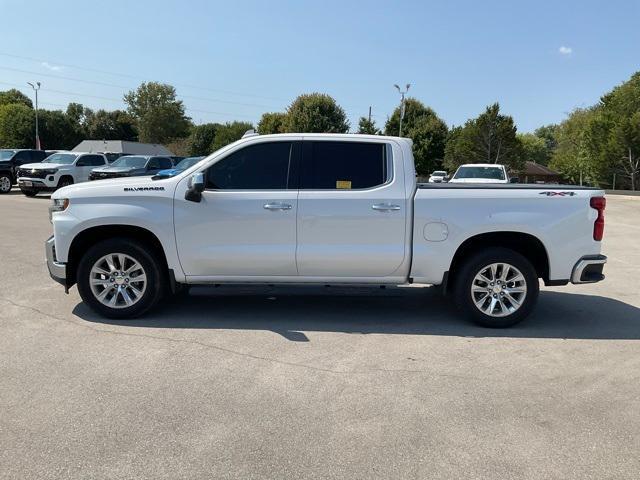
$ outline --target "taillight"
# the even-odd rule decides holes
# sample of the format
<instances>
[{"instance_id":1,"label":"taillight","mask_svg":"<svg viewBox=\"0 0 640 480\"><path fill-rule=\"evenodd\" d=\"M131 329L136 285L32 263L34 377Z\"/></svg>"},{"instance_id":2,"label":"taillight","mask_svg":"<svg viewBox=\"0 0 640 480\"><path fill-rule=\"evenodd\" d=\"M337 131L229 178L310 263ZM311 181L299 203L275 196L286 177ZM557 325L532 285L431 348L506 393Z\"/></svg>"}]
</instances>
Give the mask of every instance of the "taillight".
<instances>
[{"instance_id":1,"label":"taillight","mask_svg":"<svg viewBox=\"0 0 640 480\"><path fill-rule=\"evenodd\" d=\"M598 211L598 215L594 223L593 235L593 239L597 241L601 241L603 237L605 221L604 216L604 212L606 205L606 199L603 197L592 197L590 200L590 206Z\"/></svg>"}]
</instances>

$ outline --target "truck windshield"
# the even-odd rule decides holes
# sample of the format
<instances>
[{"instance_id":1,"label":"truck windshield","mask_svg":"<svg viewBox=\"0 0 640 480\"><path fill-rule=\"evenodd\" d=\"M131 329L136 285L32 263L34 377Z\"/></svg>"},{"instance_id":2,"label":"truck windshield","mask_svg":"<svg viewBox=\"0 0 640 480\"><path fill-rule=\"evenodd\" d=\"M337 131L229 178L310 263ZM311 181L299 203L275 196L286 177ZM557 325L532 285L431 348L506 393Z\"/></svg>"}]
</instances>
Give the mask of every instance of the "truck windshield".
<instances>
[{"instance_id":1,"label":"truck windshield","mask_svg":"<svg viewBox=\"0 0 640 480\"><path fill-rule=\"evenodd\" d=\"M186 158L179 162L176 166L176 170L185 170L189 168L197 163L205 157L201 156L199 157L190 157Z\"/></svg>"},{"instance_id":2,"label":"truck windshield","mask_svg":"<svg viewBox=\"0 0 640 480\"><path fill-rule=\"evenodd\" d=\"M505 180L503 168L498 167L477 167L460 167L453 178L458 179L469 179L473 178L488 179Z\"/></svg>"},{"instance_id":3,"label":"truck windshield","mask_svg":"<svg viewBox=\"0 0 640 480\"><path fill-rule=\"evenodd\" d=\"M65 154L57 153L49 156L41 163L64 164L72 164L76 159L78 155L72 154Z\"/></svg>"},{"instance_id":4,"label":"truck windshield","mask_svg":"<svg viewBox=\"0 0 640 480\"><path fill-rule=\"evenodd\" d=\"M117 167L144 168L147 161L147 157L137 156L125 156L115 160L112 164L112 166Z\"/></svg>"},{"instance_id":5,"label":"truck windshield","mask_svg":"<svg viewBox=\"0 0 640 480\"><path fill-rule=\"evenodd\" d=\"M10 160L13 156L15 154L15 150L0 150L0 161L5 160Z\"/></svg>"}]
</instances>

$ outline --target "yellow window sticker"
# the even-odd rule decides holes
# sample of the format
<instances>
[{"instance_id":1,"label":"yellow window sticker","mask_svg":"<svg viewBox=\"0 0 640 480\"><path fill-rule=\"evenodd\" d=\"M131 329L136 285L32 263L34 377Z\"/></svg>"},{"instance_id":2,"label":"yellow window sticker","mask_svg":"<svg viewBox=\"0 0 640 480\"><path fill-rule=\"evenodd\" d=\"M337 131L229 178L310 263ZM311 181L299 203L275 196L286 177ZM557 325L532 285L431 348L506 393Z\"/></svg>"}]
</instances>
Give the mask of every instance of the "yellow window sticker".
<instances>
[{"instance_id":1,"label":"yellow window sticker","mask_svg":"<svg viewBox=\"0 0 640 480\"><path fill-rule=\"evenodd\" d=\"M351 189L352 187L352 182L348 180L337 180L336 183L336 188L339 189Z\"/></svg>"}]
</instances>

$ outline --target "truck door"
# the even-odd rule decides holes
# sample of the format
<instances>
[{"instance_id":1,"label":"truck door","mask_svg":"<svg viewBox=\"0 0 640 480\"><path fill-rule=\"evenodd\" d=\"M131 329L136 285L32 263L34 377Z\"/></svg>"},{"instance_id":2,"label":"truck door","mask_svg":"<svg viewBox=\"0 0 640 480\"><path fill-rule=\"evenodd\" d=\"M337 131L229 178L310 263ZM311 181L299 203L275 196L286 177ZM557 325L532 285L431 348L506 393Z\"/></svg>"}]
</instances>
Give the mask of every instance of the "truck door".
<instances>
[{"instance_id":1,"label":"truck door","mask_svg":"<svg viewBox=\"0 0 640 480\"><path fill-rule=\"evenodd\" d=\"M407 209L403 165L400 160L394 161L390 144L383 142L364 142L355 140L324 140L320 138L304 141L301 169L301 182L298 200L298 217L297 230L298 236L297 263L299 275L310 277L391 277L403 263L405 255L406 221Z\"/></svg>"},{"instance_id":2,"label":"truck door","mask_svg":"<svg viewBox=\"0 0 640 480\"><path fill-rule=\"evenodd\" d=\"M204 280L208 277L236 277L297 276L295 257L296 245L297 185L297 171L302 142L270 140L236 148L206 169L207 186L199 203L185 200L184 195L188 179L184 179L177 187L174 205L175 231L180 262L186 275Z\"/></svg>"}]
</instances>

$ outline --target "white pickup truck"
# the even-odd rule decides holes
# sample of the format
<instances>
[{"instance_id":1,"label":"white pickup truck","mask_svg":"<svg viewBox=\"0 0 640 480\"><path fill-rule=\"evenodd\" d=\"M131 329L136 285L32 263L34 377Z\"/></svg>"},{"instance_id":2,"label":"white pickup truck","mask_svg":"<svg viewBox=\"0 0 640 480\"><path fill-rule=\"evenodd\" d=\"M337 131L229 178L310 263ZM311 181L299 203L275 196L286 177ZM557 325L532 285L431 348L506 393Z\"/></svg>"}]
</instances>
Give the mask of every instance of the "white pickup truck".
<instances>
[{"instance_id":1,"label":"white pickup truck","mask_svg":"<svg viewBox=\"0 0 640 480\"><path fill-rule=\"evenodd\" d=\"M412 283L443 285L463 311L481 325L496 327L510 326L530 314L538 295L540 278L547 286L600 281L606 257L600 254L604 223L605 193L598 189L549 185L417 184L410 140L404 138L345 134L284 134L247 137L227 146L173 177L135 177L85 183L62 188L52 195L51 215L54 234L46 243L46 258L51 276L68 288L76 283L82 299L99 314L116 319L142 315L166 295L192 285L230 283L263 283L393 285Z\"/></svg>"}]
</instances>

